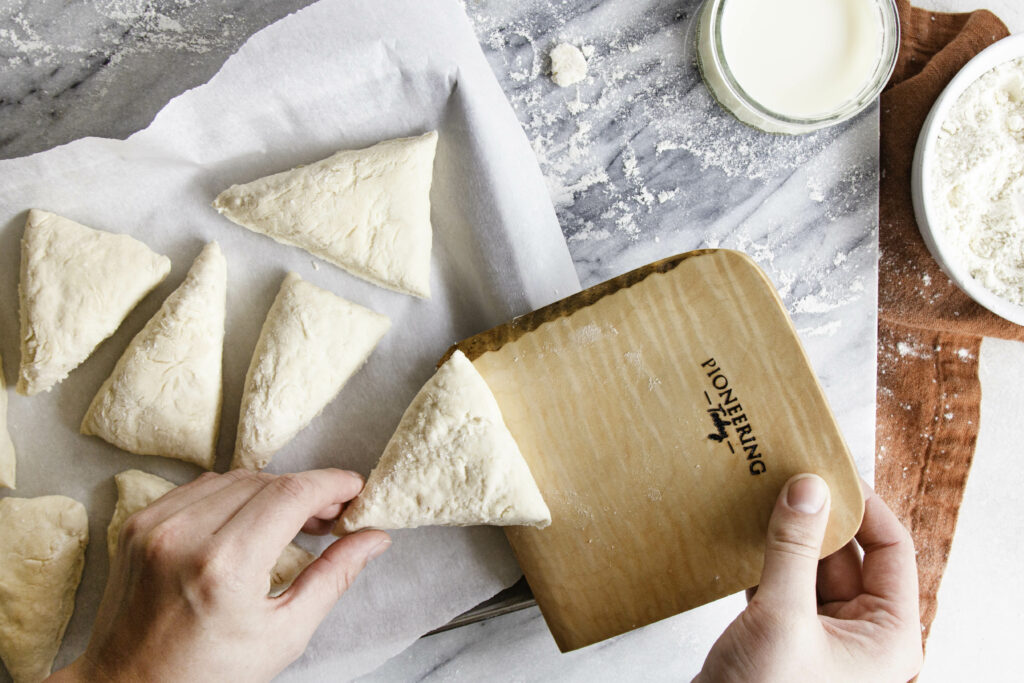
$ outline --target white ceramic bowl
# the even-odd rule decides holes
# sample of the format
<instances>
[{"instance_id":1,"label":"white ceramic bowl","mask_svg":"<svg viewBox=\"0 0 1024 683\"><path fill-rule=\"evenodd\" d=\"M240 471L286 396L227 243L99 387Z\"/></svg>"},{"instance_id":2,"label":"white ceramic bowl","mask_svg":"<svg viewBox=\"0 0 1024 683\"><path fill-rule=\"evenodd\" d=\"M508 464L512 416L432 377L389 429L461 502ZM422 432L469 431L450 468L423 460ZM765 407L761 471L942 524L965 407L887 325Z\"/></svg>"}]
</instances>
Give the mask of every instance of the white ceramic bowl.
<instances>
[{"instance_id":1,"label":"white ceramic bowl","mask_svg":"<svg viewBox=\"0 0 1024 683\"><path fill-rule=\"evenodd\" d=\"M964 91L981 76L996 66L1020 57L1024 57L1024 33L1002 39L979 53L960 70L939 96L924 123L917 142L912 168L911 187L913 206L918 227L929 250L944 272L964 291L978 303L994 313L1017 324L1024 325L1024 307L1013 303L990 291L971 276L963 261L949 243L939 223L940 214L927 193L925 183L931 175L937 136L949 112Z\"/></svg>"}]
</instances>

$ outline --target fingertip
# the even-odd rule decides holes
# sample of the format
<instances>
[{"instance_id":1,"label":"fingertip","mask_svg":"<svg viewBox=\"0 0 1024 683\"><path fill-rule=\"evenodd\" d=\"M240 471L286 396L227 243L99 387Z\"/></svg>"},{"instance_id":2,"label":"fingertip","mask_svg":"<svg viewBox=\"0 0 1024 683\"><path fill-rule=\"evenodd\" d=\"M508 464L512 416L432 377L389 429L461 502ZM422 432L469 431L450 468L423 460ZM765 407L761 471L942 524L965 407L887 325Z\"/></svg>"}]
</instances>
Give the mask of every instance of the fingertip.
<instances>
[{"instance_id":1,"label":"fingertip","mask_svg":"<svg viewBox=\"0 0 1024 683\"><path fill-rule=\"evenodd\" d=\"M372 531L379 539L376 544L376 545L371 548L367 556L367 561L371 561L377 558L385 552L391 547L392 541L389 535L381 531Z\"/></svg>"},{"instance_id":2,"label":"fingertip","mask_svg":"<svg viewBox=\"0 0 1024 683\"><path fill-rule=\"evenodd\" d=\"M355 556L362 555L367 562L377 558L389 548L392 542L390 536L384 531L367 529L358 531L342 537L331 546L347 543L349 554Z\"/></svg>"},{"instance_id":3,"label":"fingertip","mask_svg":"<svg viewBox=\"0 0 1024 683\"><path fill-rule=\"evenodd\" d=\"M823 511L829 503L830 494L828 485L820 476L811 473L797 474L788 480L780 497L788 508L796 512L806 515L815 515Z\"/></svg>"},{"instance_id":4,"label":"fingertip","mask_svg":"<svg viewBox=\"0 0 1024 683\"><path fill-rule=\"evenodd\" d=\"M282 608L309 612L317 615L317 623L322 619L333 605L351 586L369 562L383 554L391 546L391 539L385 532L374 530L364 530L346 536L335 541L311 564L302 572L290 588L283 595Z\"/></svg>"},{"instance_id":5,"label":"fingertip","mask_svg":"<svg viewBox=\"0 0 1024 683\"><path fill-rule=\"evenodd\" d=\"M768 523L763 569L756 597L759 602L770 602L780 609L791 610L810 615L815 613L817 605L815 588L817 569L828 516L828 487L822 478L814 474L804 473L790 478L782 488Z\"/></svg>"},{"instance_id":6,"label":"fingertip","mask_svg":"<svg viewBox=\"0 0 1024 683\"><path fill-rule=\"evenodd\" d=\"M326 482L332 494L333 499L330 505L322 511L315 515L324 519L324 512L337 505L338 512L335 517L339 514L342 506L360 494L365 484L365 477L358 472L337 468L324 468L324 469L311 471L311 473L317 473L329 475Z\"/></svg>"}]
</instances>

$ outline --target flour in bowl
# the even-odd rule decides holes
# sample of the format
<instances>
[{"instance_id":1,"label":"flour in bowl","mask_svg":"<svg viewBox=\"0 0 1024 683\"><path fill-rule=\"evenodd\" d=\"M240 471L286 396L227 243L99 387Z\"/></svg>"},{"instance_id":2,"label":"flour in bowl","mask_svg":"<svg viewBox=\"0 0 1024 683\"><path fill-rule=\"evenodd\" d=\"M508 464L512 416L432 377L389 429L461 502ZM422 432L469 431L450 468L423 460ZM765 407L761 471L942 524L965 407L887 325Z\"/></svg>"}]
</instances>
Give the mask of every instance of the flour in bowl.
<instances>
[{"instance_id":1,"label":"flour in bowl","mask_svg":"<svg viewBox=\"0 0 1024 683\"><path fill-rule=\"evenodd\" d=\"M986 73L964 91L949 113L936 140L936 162L929 181L929 190L940 214L938 227L963 260L972 277L992 292L1017 304L1024 305L1024 57L1000 65Z\"/></svg>"}]
</instances>

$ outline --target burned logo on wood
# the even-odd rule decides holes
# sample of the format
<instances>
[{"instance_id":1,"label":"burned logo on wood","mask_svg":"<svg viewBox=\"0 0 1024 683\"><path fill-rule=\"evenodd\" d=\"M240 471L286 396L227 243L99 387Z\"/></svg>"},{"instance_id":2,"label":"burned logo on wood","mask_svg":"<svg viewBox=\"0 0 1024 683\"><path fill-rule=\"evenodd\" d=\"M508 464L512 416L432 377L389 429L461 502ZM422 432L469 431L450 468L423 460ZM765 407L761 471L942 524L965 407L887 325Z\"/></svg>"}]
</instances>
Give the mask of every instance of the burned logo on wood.
<instances>
[{"instance_id":1,"label":"burned logo on wood","mask_svg":"<svg viewBox=\"0 0 1024 683\"><path fill-rule=\"evenodd\" d=\"M710 383L710 389L703 392L708 405L707 413L709 414L713 431L707 434L707 438L712 441L725 444L730 453L744 455L750 475L758 475L765 472L767 468L753 427L750 423L737 394L722 369L713 357L700 364Z\"/></svg>"}]
</instances>

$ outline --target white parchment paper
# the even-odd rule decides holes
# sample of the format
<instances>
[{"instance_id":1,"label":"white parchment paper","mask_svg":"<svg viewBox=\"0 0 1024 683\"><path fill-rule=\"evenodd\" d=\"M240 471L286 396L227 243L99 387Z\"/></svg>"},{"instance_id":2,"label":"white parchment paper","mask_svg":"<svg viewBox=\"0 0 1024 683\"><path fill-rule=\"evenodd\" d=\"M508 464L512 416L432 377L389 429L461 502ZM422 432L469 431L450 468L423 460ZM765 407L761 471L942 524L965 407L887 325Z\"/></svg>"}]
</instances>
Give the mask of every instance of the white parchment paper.
<instances>
[{"instance_id":1,"label":"white parchment paper","mask_svg":"<svg viewBox=\"0 0 1024 683\"><path fill-rule=\"evenodd\" d=\"M180 281L205 242L217 239L227 256L229 276L224 372L225 394L218 464L223 471L230 460L244 375L264 317L287 270L391 318L393 326L367 364L316 421L276 456L271 472L334 466L369 472L405 408L450 343L577 291L579 284L532 151L479 48L462 8L454 1L324 0L257 33L209 83L171 101L148 128L126 140L84 139L28 158L0 161L0 345L10 386L16 377L18 356L17 284L20 240L28 207L44 208L99 229L131 234L173 259L172 274L81 367L51 393L27 399L10 390L10 426L18 454L18 490L0 495L34 496L59 493L79 499L89 509L91 541L76 607L57 665L64 665L84 650L108 571L103 537L115 502L114 473L134 466L184 484L200 473L195 467L174 460L126 454L98 439L80 436L77 430L88 403L128 343ZM208 206L225 187L387 138L419 134L433 128L440 131L432 193L434 235L432 299L426 302L371 286L295 248L286 247L227 222ZM321 627L306 655L283 675L283 679L342 680L369 671L421 635L515 581L520 572L500 529L430 529L395 532L393 549L371 565ZM314 551L327 541L303 536L299 542Z\"/></svg>"}]
</instances>

